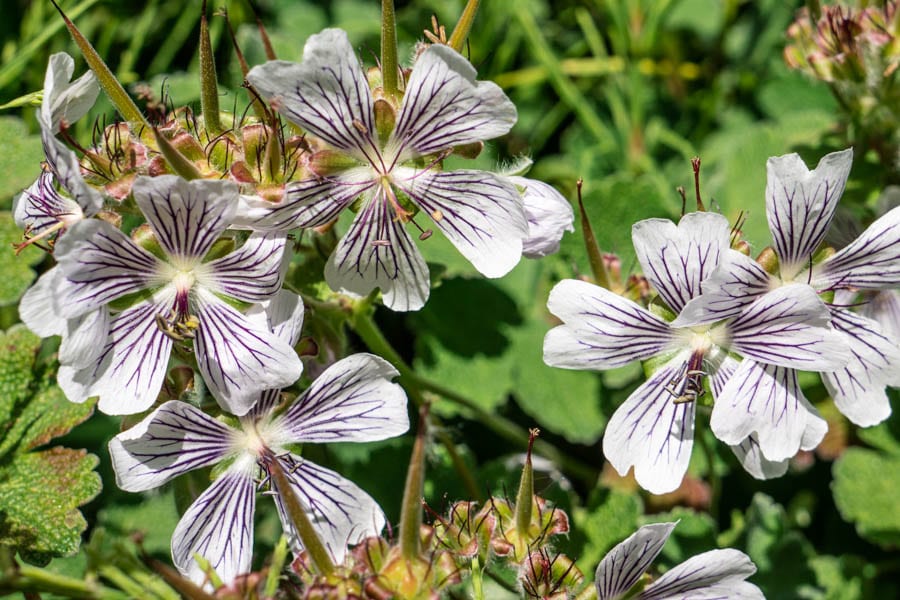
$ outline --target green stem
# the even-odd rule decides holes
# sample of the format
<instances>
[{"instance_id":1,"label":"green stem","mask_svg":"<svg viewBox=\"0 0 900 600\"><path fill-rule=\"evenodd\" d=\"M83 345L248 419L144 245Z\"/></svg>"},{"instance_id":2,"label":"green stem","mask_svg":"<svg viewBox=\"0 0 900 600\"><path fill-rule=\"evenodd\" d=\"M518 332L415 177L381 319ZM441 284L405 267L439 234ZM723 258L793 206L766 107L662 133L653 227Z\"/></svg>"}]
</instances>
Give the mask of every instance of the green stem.
<instances>
[{"instance_id":1,"label":"green stem","mask_svg":"<svg viewBox=\"0 0 900 600\"><path fill-rule=\"evenodd\" d=\"M462 51L463 45L471 30L472 25L481 0L469 0L447 43L452 48L458 52Z\"/></svg>"},{"instance_id":2,"label":"green stem","mask_svg":"<svg viewBox=\"0 0 900 600\"><path fill-rule=\"evenodd\" d=\"M0 591L15 590L25 592L45 592L68 598L85 599L117 600L125 598L125 594L105 588L97 583L68 577L26 564L15 566L15 574L11 576L4 575L0 580Z\"/></svg>"},{"instance_id":3,"label":"green stem","mask_svg":"<svg viewBox=\"0 0 900 600\"><path fill-rule=\"evenodd\" d=\"M202 4L202 13L200 23L200 38L199 55L201 86L201 111L209 140L223 132L219 116L219 103L215 62L213 54L206 12L206 0Z\"/></svg>"},{"instance_id":4,"label":"green stem","mask_svg":"<svg viewBox=\"0 0 900 600\"><path fill-rule=\"evenodd\" d=\"M469 410L473 419L483 424L500 436L519 446L527 446L529 439L528 431L509 420L488 412L466 397L427 379L419 377L389 343L371 317L371 308L367 300L357 304L351 323L353 329L371 351L392 363L400 373L400 382L417 406L421 403L423 391L436 394ZM534 445L535 452L551 460L565 471L588 485L593 485L597 477L597 470L576 459L571 458L546 441L537 439Z\"/></svg>"},{"instance_id":5,"label":"green stem","mask_svg":"<svg viewBox=\"0 0 900 600\"><path fill-rule=\"evenodd\" d=\"M268 473L282 500L286 511L297 532L301 542L311 559L314 567L323 576L328 577L333 574L335 567L330 555L322 543L299 500L293 490L288 479L277 458L273 455L266 458L266 464Z\"/></svg>"},{"instance_id":6,"label":"green stem","mask_svg":"<svg viewBox=\"0 0 900 600\"><path fill-rule=\"evenodd\" d=\"M393 0L382 0L381 56L381 63L383 87L384 92L388 97L397 98L399 91L398 72L399 68L395 17Z\"/></svg>"},{"instance_id":7,"label":"green stem","mask_svg":"<svg viewBox=\"0 0 900 600\"><path fill-rule=\"evenodd\" d=\"M611 283L608 271L584 205L582 195L582 188L583 182L580 178L577 183L577 194L584 242L589 259L589 263L596 282L599 286L609 290L611 289Z\"/></svg>"},{"instance_id":8,"label":"green stem","mask_svg":"<svg viewBox=\"0 0 900 600\"><path fill-rule=\"evenodd\" d=\"M61 9L55 0L50 0L63 18L66 26L89 66L96 76L101 87L113 105L123 118L133 126L150 126L141 112L89 41L84 37L74 24Z\"/></svg>"},{"instance_id":9,"label":"green stem","mask_svg":"<svg viewBox=\"0 0 900 600\"><path fill-rule=\"evenodd\" d=\"M402 558L411 563L419 559L421 549L420 532L422 524L422 502L424 491L425 467L425 451L428 414L428 403L420 407L418 429L409 464L402 501L399 531L400 549Z\"/></svg>"}]
</instances>

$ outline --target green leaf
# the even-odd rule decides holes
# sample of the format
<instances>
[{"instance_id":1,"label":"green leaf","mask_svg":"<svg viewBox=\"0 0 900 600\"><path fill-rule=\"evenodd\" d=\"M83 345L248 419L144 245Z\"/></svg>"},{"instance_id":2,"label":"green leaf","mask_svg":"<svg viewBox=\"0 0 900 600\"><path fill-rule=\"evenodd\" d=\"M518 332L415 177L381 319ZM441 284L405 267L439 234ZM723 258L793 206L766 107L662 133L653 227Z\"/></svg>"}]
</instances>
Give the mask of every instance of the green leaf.
<instances>
[{"instance_id":1,"label":"green leaf","mask_svg":"<svg viewBox=\"0 0 900 600\"><path fill-rule=\"evenodd\" d=\"M592 495L585 507L575 509L572 514L574 527L571 534L574 544L583 543L583 547L577 553L579 567L585 572L591 572L610 549L633 533L637 528L642 506L641 500L637 494L615 490L597 489Z\"/></svg>"},{"instance_id":2,"label":"green leaf","mask_svg":"<svg viewBox=\"0 0 900 600\"><path fill-rule=\"evenodd\" d=\"M93 471L99 459L85 451L57 447L47 450L17 455L16 460L2 468L4 484L0 490L0 538L17 549L24 560L38 564L45 564L53 557L74 554L78 549L86 523L77 507L89 501L99 493L101 486L99 475Z\"/></svg>"},{"instance_id":3,"label":"green leaf","mask_svg":"<svg viewBox=\"0 0 900 600\"><path fill-rule=\"evenodd\" d=\"M900 487L900 457L862 448L850 448L834 463L832 489L837 507L844 519L854 524L859 535L875 543L887 546L895 546L900 543L900 513L897 509L897 491Z\"/></svg>"},{"instance_id":4,"label":"green leaf","mask_svg":"<svg viewBox=\"0 0 900 600\"><path fill-rule=\"evenodd\" d=\"M119 538L124 538L136 533L140 534L142 548L150 554L166 556L170 553L171 537L179 518L171 488L162 493L149 493L142 496L138 504L113 504L102 510L98 515L98 524Z\"/></svg>"},{"instance_id":5,"label":"green leaf","mask_svg":"<svg viewBox=\"0 0 900 600\"><path fill-rule=\"evenodd\" d=\"M0 180L0 208L10 208L9 200L15 195L31 184L40 175L40 164L44 157L40 136L30 134L24 121L18 117L2 116L0 120L0 162L3 166L3 176Z\"/></svg>"},{"instance_id":6,"label":"green leaf","mask_svg":"<svg viewBox=\"0 0 900 600\"><path fill-rule=\"evenodd\" d=\"M98 494L102 486L98 474L94 472L99 459L83 450L74 450L58 447L42 450L34 450L66 432L92 414L94 401L78 405L68 402L59 388L51 383L51 372L44 373L46 365L36 364L41 340L20 324L0 335L0 414L3 418L3 435L0 447L0 539L18 552L25 561L42 564L54 557L70 555L77 551L86 522L77 508Z\"/></svg>"},{"instance_id":7,"label":"green leaf","mask_svg":"<svg viewBox=\"0 0 900 600\"><path fill-rule=\"evenodd\" d=\"M17 257L12 245L23 241L23 230L16 225L11 214L7 212L0 212L0 306L6 306L16 303L30 286L35 277L35 273L31 267L41 261L46 254L38 248L33 246L26 247Z\"/></svg>"}]
</instances>

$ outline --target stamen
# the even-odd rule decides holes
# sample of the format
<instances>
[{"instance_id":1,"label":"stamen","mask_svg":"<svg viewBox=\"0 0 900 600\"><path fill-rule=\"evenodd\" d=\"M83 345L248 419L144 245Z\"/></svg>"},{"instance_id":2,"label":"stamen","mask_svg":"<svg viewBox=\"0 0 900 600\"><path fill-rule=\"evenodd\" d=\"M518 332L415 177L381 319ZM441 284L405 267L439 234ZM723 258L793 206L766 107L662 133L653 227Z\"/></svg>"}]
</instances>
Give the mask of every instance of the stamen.
<instances>
[{"instance_id":1,"label":"stamen","mask_svg":"<svg viewBox=\"0 0 900 600\"><path fill-rule=\"evenodd\" d=\"M40 241L65 228L66 222L60 219L57 223L45 229L40 233L34 236L29 237L23 242L12 245L17 256L27 247ZM45 249L48 251L52 251L52 242L49 242L50 248ZM28 236L28 230L26 230L25 235Z\"/></svg>"},{"instance_id":2,"label":"stamen","mask_svg":"<svg viewBox=\"0 0 900 600\"><path fill-rule=\"evenodd\" d=\"M679 369L675 376L669 381L665 389L673 398L673 404L684 404L694 402L704 395L703 378L707 374L702 368L705 353L695 352Z\"/></svg>"},{"instance_id":3,"label":"stamen","mask_svg":"<svg viewBox=\"0 0 900 600\"><path fill-rule=\"evenodd\" d=\"M171 339L178 342L182 342L188 339L194 339L200 326L200 320L195 316L190 314L182 313L173 308L169 315L165 317L161 314L157 314L155 317L156 324L163 333Z\"/></svg>"}]
</instances>

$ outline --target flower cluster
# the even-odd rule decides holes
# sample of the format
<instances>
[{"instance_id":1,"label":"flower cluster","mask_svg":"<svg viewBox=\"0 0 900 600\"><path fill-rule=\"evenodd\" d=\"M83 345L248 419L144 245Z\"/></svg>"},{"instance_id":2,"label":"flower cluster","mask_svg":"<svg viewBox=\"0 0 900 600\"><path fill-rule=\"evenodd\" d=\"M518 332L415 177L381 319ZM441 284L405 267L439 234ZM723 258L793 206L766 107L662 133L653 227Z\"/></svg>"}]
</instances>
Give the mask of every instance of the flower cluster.
<instances>
[{"instance_id":1,"label":"flower cluster","mask_svg":"<svg viewBox=\"0 0 900 600\"><path fill-rule=\"evenodd\" d=\"M737 241L724 216L708 212L687 213L677 225L666 220L650 219L633 225L633 242L644 273L659 297L647 307L584 281L564 280L553 289L547 306L564 324L548 332L544 346L545 361L552 366L582 369L606 369L646 360L653 373L614 413L602 443L607 460L624 476L633 466L636 480L652 493L666 493L678 487L689 464L698 402L708 394L714 397L711 419L713 433L732 448L747 471L759 479L781 475L796 452L815 448L826 434L827 424L801 392L797 371L819 372L839 409L853 422L865 426L881 422L891 412L884 387L899 385L900 351L894 325L885 325L855 310L855 295L900 287L900 209L894 209L875 221L861 236L837 252L819 252L849 174L853 153L848 150L827 155L812 172L796 154L769 159L766 209L775 246L764 250L756 261L731 247Z\"/></svg>"}]
</instances>

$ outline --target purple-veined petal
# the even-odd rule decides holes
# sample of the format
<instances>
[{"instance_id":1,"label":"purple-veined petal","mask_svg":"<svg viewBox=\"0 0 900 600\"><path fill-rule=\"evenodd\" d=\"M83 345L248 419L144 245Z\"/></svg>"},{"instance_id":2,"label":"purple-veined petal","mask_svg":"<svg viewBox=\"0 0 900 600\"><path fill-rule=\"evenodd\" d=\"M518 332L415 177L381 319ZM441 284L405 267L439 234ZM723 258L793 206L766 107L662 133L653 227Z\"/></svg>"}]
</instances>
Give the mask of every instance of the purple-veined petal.
<instances>
[{"instance_id":1,"label":"purple-veined petal","mask_svg":"<svg viewBox=\"0 0 900 600\"><path fill-rule=\"evenodd\" d=\"M141 176L135 179L132 189L136 202L156 235L161 246L170 257L181 259L199 259L204 256L218 237L229 226L237 208L239 190L233 182L202 179L187 181L173 174L154 177Z\"/></svg>"},{"instance_id":2,"label":"purple-veined petal","mask_svg":"<svg viewBox=\"0 0 900 600\"><path fill-rule=\"evenodd\" d=\"M245 427L250 426L256 427L256 422L265 418L280 404L283 398L281 389L269 389L260 393L257 400L246 414L241 418L242 422L246 423Z\"/></svg>"},{"instance_id":3,"label":"purple-veined petal","mask_svg":"<svg viewBox=\"0 0 900 600\"><path fill-rule=\"evenodd\" d=\"M359 62L345 32L338 29L327 29L309 37L304 47L303 60L300 64L283 61L270 61L251 70L246 77L254 87L274 108L288 119L336 148L341 149L374 166L384 168L374 126L373 101L369 86Z\"/></svg>"},{"instance_id":4,"label":"purple-veined petal","mask_svg":"<svg viewBox=\"0 0 900 600\"><path fill-rule=\"evenodd\" d=\"M58 358L60 363L78 368L87 367L97 359L102 351L109 332L110 324L110 317L109 310L105 307L101 307L93 311L72 319L67 320L65 330L62 334L62 339L58 353Z\"/></svg>"},{"instance_id":5,"label":"purple-veined petal","mask_svg":"<svg viewBox=\"0 0 900 600\"><path fill-rule=\"evenodd\" d=\"M319 178L311 178L288 183L285 188L284 196L282 202L274 203L258 198L243 197L234 221L237 226L266 231L287 231L300 227L318 227L336 220L340 214L353 200L374 188L377 183L370 168L351 168L336 175Z\"/></svg>"},{"instance_id":6,"label":"purple-veined petal","mask_svg":"<svg viewBox=\"0 0 900 600\"><path fill-rule=\"evenodd\" d=\"M203 584L207 577L194 558L195 553L206 559L224 584L229 585L239 575L250 571L251 565L256 486L253 477L255 463L245 460L239 460L210 485L185 512L172 535L172 555L174 564L182 574L198 584Z\"/></svg>"},{"instance_id":7,"label":"purple-veined petal","mask_svg":"<svg viewBox=\"0 0 900 600\"><path fill-rule=\"evenodd\" d=\"M391 380L400 374L390 363L374 355L359 352L337 362L320 375L306 391L272 425L279 430L279 443L304 442L351 442L376 441L399 435L408 430L407 399L401 386Z\"/></svg>"},{"instance_id":8,"label":"purple-veined petal","mask_svg":"<svg viewBox=\"0 0 900 600\"><path fill-rule=\"evenodd\" d=\"M247 302L260 302L269 298L278 292L283 281L286 237L284 233L253 233L241 247L225 256L205 264L203 270L205 274L199 283L221 294Z\"/></svg>"},{"instance_id":9,"label":"purple-veined petal","mask_svg":"<svg viewBox=\"0 0 900 600\"><path fill-rule=\"evenodd\" d=\"M20 227L25 228L30 235L38 235L48 228L62 222L70 225L84 217L83 212L80 206L74 201L61 195L57 190L54 184L55 178L51 172L42 172L34 183L22 192L14 202L14 221Z\"/></svg>"},{"instance_id":10,"label":"purple-veined petal","mask_svg":"<svg viewBox=\"0 0 900 600\"><path fill-rule=\"evenodd\" d=\"M755 431L760 449L766 459L778 462L792 457L801 449L807 450L816 447L827 431L827 424L804 396L797 380L796 370L770 365L761 364L749 359L745 359L716 399L711 416L711 428L718 438L729 445L739 445Z\"/></svg>"},{"instance_id":11,"label":"purple-veined petal","mask_svg":"<svg viewBox=\"0 0 900 600\"><path fill-rule=\"evenodd\" d=\"M758 263L742 253L729 249L724 252L719 267L702 283L703 294L688 301L671 325L675 327L686 327L718 321L738 315L741 310L770 289L769 281L770 277Z\"/></svg>"},{"instance_id":12,"label":"purple-veined petal","mask_svg":"<svg viewBox=\"0 0 900 600\"><path fill-rule=\"evenodd\" d=\"M60 130L61 124L70 125L86 114L96 101L100 88L92 71L88 71L75 81L71 81L74 70L74 60L64 52L51 55L45 76L42 105L38 115L42 128L48 129L53 136Z\"/></svg>"},{"instance_id":13,"label":"purple-veined petal","mask_svg":"<svg viewBox=\"0 0 900 600\"><path fill-rule=\"evenodd\" d=\"M614 547L600 562L595 573L595 584L598 594L598 600L620 600L649 569L653 561L662 549L677 523L657 523L643 526L625 540Z\"/></svg>"},{"instance_id":14,"label":"purple-veined petal","mask_svg":"<svg viewBox=\"0 0 900 600\"><path fill-rule=\"evenodd\" d=\"M495 138L508 132L515 123L517 116L515 107L498 86L491 82L475 80L476 71L466 59L448 46L435 44L431 46L418 58L408 81L394 131L387 145L386 154L393 156L398 163L417 156L440 152L459 145Z\"/></svg>"},{"instance_id":15,"label":"purple-veined petal","mask_svg":"<svg viewBox=\"0 0 900 600\"><path fill-rule=\"evenodd\" d=\"M208 387L222 407L236 415L242 415L248 412L262 390L285 387L297 380L302 372L302 363L292 347L267 329L255 323L205 289L198 287L192 301L192 306L200 323L194 342L198 366Z\"/></svg>"},{"instance_id":16,"label":"purple-veined petal","mask_svg":"<svg viewBox=\"0 0 900 600\"><path fill-rule=\"evenodd\" d=\"M822 371L838 369L847 364L850 354L842 337L830 328L830 312L811 287L804 284L790 284L778 288L762 296L743 310L729 325L731 335L730 350L764 363L803 370Z\"/></svg>"},{"instance_id":17,"label":"purple-veined petal","mask_svg":"<svg viewBox=\"0 0 900 600\"><path fill-rule=\"evenodd\" d=\"M380 534L386 521L382 510L370 496L353 483L338 474L292 454L279 457L291 483L291 489L307 512L309 518L321 541L335 562L343 561L348 545L354 545L366 538ZM280 493L276 493L275 497L279 515L293 551L297 553L302 549L302 545L284 506Z\"/></svg>"},{"instance_id":18,"label":"purple-veined petal","mask_svg":"<svg viewBox=\"0 0 900 600\"><path fill-rule=\"evenodd\" d=\"M877 322L881 327L883 332L894 340L900 340L900 291L894 290L884 290L872 294L868 301L862 306L862 314L867 317Z\"/></svg>"},{"instance_id":19,"label":"purple-veined petal","mask_svg":"<svg viewBox=\"0 0 900 600\"><path fill-rule=\"evenodd\" d=\"M167 287L156 293L152 300L142 302L112 317L106 342L95 362L83 368L61 365L58 374L58 383L70 401L82 402L93 396L99 396L99 409L106 414L115 415L133 414L144 411L154 403L164 380L173 341L156 324L156 315L168 315L174 305L174 288Z\"/></svg>"},{"instance_id":20,"label":"purple-veined petal","mask_svg":"<svg viewBox=\"0 0 900 600\"><path fill-rule=\"evenodd\" d=\"M603 369L619 367L636 360L643 360L662 353L673 340L672 333L667 323L635 303L601 287L578 280L563 280L552 289L548 301L549 311L562 320L563 324L550 330L543 341L544 362L550 366L579 369Z\"/></svg>"},{"instance_id":21,"label":"purple-veined petal","mask_svg":"<svg viewBox=\"0 0 900 600\"><path fill-rule=\"evenodd\" d=\"M282 288L270 299L250 307L245 315L248 319L263 328L267 328L280 339L292 346L296 345L301 335L305 309L302 299L298 294Z\"/></svg>"},{"instance_id":22,"label":"purple-veined petal","mask_svg":"<svg viewBox=\"0 0 900 600\"><path fill-rule=\"evenodd\" d=\"M695 402L677 402L673 387L682 375L685 364L689 357L688 353L681 353L658 370L629 397L614 413L607 426L603 441L603 454L620 475L625 475L633 465L635 479L645 489L655 494L668 493L678 488L687 469L693 443Z\"/></svg>"},{"instance_id":23,"label":"purple-veined petal","mask_svg":"<svg viewBox=\"0 0 900 600\"><path fill-rule=\"evenodd\" d=\"M842 368L832 372L822 373L822 379L840 411L854 423L863 427L871 426L881 422L891 414L891 406L885 390L885 385L900 385L900 348L897 340L885 334L877 322L844 309L832 308L832 323L836 331L842 334L843 341L851 354L851 360Z\"/></svg>"},{"instance_id":24,"label":"purple-veined petal","mask_svg":"<svg viewBox=\"0 0 900 600\"><path fill-rule=\"evenodd\" d=\"M740 363L736 360L726 354L710 376L711 387L714 398L717 397L727 382L735 373Z\"/></svg>"},{"instance_id":25,"label":"purple-veined petal","mask_svg":"<svg viewBox=\"0 0 900 600\"><path fill-rule=\"evenodd\" d=\"M163 404L136 425L114 437L109 444L109 450L118 486L123 490L135 492L153 489L188 471L216 464L234 451L235 432L222 423L189 404L178 401L170 401Z\"/></svg>"},{"instance_id":26,"label":"purple-veined petal","mask_svg":"<svg viewBox=\"0 0 900 600\"><path fill-rule=\"evenodd\" d=\"M419 171L409 168L399 168L394 171L393 183L403 190L423 211L431 217L435 224L463 255L484 275L491 278L501 277L511 270L521 258L523 240L528 236L528 225L518 192L515 187L505 179L492 173L470 170L461 170L446 172Z\"/></svg>"},{"instance_id":27,"label":"purple-veined petal","mask_svg":"<svg viewBox=\"0 0 900 600\"><path fill-rule=\"evenodd\" d=\"M538 258L558 252L560 241L565 231L574 232L574 213L571 205L554 187L542 182L512 175L509 180L519 188L523 189L522 199L529 228L529 235L523 242L523 255L529 258Z\"/></svg>"},{"instance_id":28,"label":"purple-veined petal","mask_svg":"<svg viewBox=\"0 0 900 600\"><path fill-rule=\"evenodd\" d=\"M54 297L57 286L57 278L63 275L59 267L53 267L39 277L31 287L24 294L19 305L19 315L23 323L32 331L41 337L48 337L56 335L62 335L66 328L66 319L59 314Z\"/></svg>"},{"instance_id":29,"label":"purple-veined petal","mask_svg":"<svg viewBox=\"0 0 900 600\"><path fill-rule=\"evenodd\" d=\"M381 188L362 207L326 264L325 279L332 289L360 296L364 296L377 287L382 291L384 304L395 311L409 311L421 309L427 299L430 291L429 273L427 266L406 230L402 221L397 219Z\"/></svg>"},{"instance_id":30,"label":"purple-veined petal","mask_svg":"<svg viewBox=\"0 0 900 600\"><path fill-rule=\"evenodd\" d=\"M92 216L98 212L103 205L103 198L99 191L87 184L82 175L80 163L77 156L47 130L42 128L41 136L43 149L47 163L62 188L67 191L86 216ZM66 215L72 220L77 220L78 215Z\"/></svg>"},{"instance_id":31,"label":"purple-veined petal","mask_svg":"<svg viewBox=\"0 0 900 600\"><path fill-rule=\"evenodd\" d=\"M759 446L757 434L753 433L739 444L729 446L745 470L756 479L764 480L783 476L788 470L790 458L779 461L771 461L764 456Z\"/></svg>"},{"instance_id":32,"label":"purple-veined petal","mask_svg":"<svg viewBox=\"0 0 900 600\"><path fill-rule=\"evenodd\" d=\"M636 253L645 275L662 298L673 312L679 313L688 301L700 295L702 282L711 275L718 265L724 252L729 246L730 227L726 218L720 214L695 212L684 215L677 226L667 219L646 219L633 225L632 237Z\"/></svg>"},{"instance_id":33,"label":"purple-veined petal","mask_svg":"<svg viewBox=\"0 0 900 600\"><path fill-rule=\"evenodd\" d=\"M791 154L769 158L767 164L766 212L776 251L780 260L782 279L789 280L807 265L809 259L823 240L830 224L837 204L843 192L851 167L853 155L852 148L828 154L820 160L815 170L810 171L798 154Z\"/></svg>"},{"instance_id":34,"label":"purple-veined petal","mask_svg":"<svg viewBox=\"0 0 900 600\"><path fill-rule=\"evenodd\" d=\"M857 238L824 262L814 267L812 285L818 289L828 289L852 287L858 289L883 289L900 287L900 207L896 207L873 223Z\"/></svg>"},{"instance_id":35,"label":"purple-veined petal","mask_svg":"<svg viewBox=\"0 0 900 600\"><path fill-rule=\"evenodd\" d=\"M742 552L730 548L710 551L692 557L668 571L642 591L637 597L640 600L764 600L764 596L756 586L743 580L756 573L756 568L748 556Z\"/></svg>"},{"instance_id":36,"label":"purple-veined petal","mask_svg":"<svg viewBox=\"0 0 900 600\"><path fill-rule=\"evenodd\" d=\"M55 256L63 276L57 279L57 306L60 314L68 318L81 315L105 305L120 297L146 289L157 279L161 266L159 259L137 245L121 231L110 224L100 220L91 219L79 222L68 230L57 242Z\"/></svg>"}]
</instances>

